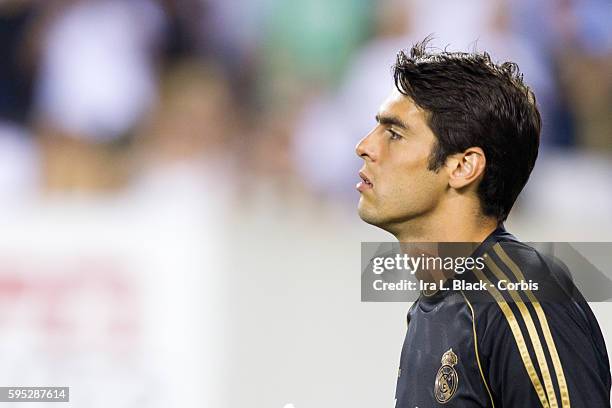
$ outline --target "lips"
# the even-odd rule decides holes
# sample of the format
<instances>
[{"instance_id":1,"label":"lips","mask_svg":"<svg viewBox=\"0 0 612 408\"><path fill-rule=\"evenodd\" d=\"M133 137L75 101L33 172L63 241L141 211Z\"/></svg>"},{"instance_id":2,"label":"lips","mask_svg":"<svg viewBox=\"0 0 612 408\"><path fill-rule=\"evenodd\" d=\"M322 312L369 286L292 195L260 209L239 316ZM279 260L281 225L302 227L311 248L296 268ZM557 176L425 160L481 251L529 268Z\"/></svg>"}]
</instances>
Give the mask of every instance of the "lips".
<instances>
[{"instance_id":1,"label":"lips","mask_svg":"<svg viewBox=\"0 0 612 408\"><path fill-rule=\"evenodd\" d=\"M358 183L357 183L356 187L358 191L362 192L366 190L374 188L373 187L373 185L371 181L365 174L362 170L361 172L360 170L359 175L362 180Z\"/></svg>"}]
</instances>

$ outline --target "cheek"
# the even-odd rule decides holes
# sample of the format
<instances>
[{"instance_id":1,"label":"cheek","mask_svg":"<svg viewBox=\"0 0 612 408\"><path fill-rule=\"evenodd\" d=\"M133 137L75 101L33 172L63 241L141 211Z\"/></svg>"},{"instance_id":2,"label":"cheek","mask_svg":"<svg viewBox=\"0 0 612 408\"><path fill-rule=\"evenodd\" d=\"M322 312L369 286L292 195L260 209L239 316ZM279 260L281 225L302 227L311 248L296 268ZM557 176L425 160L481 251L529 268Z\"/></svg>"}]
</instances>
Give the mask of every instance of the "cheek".
<instances>
[{"instance_id":1,"label":"cheek","mask_svg":"<svg viewBox=\"0 0 612 408\"><path fill-rule=\"evenodd\" d=\"M412 207L421 203L427 202L429 199L433 198L433 193L434 189L432 183L431 177L426 174L424 169L414 172L409 175L403 175L395 180L389 192L397 206L408 206Z\"/></svg>"},{"instance_id":2,"label":"cheek","mask_svg":"<svg viewBox=\"0 0 612 408\"><path fill-rule=\"evenodd\" d=\"M436 200L442 188L442 182L440 174L428 170L429 156L424 154L412 160L405 160L394 167L393 171L389 171L390 176L386 181L383 193L389 199L389 203L396 207L407 208L426 207Z\"/></svg>"}]
</instances>

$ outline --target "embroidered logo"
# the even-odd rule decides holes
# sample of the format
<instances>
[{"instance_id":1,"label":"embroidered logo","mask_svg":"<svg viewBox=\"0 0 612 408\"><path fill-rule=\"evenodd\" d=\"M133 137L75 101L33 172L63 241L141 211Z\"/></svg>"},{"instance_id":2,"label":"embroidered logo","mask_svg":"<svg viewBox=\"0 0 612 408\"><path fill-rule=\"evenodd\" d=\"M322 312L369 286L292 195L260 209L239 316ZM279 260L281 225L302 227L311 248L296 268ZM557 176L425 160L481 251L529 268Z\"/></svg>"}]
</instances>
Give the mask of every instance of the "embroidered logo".
<instances>
[{"instance_id":1,"label":"embroidered logo","mask_svg":"<svg viewBox=\"0 0 612 408\"><path fill-rule=\"evenodd\" d=\"M458 362L458 358L451 348L443 354L441 361L442 365L438 371L435 379L434 394L436 399L439 403L444 404L451 400L457 390L458 384L458 374L454 367Z\"/></svg>"}]
</instances>

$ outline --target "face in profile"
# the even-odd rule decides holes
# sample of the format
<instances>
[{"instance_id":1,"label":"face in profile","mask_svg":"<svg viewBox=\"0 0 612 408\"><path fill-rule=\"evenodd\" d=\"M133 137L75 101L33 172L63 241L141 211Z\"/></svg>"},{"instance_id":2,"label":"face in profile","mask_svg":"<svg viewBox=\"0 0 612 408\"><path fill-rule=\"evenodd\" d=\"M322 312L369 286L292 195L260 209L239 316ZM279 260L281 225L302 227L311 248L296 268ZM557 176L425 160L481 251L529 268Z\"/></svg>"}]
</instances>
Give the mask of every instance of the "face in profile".
<instances>
[{"instance_id":1,"label":"face in profile","mask_svg":"<svg viewBox=\"0 0 612 408\"><path fill-rule=\"evenodd\" d=\"M428 169L431 154L437 139L427 124L427 113L419 107L408 97L394 89L381 106L376 116L377 122L376 127L357 144L356 153L365 161L360 173L361 182L357 185L360 195L358 210L360 217L366 222L384 229L392 233L404 223L422 217L426 217L437 208L448 185L446 174L443 167L437 172Z\"/></svg>"}]
</instances>

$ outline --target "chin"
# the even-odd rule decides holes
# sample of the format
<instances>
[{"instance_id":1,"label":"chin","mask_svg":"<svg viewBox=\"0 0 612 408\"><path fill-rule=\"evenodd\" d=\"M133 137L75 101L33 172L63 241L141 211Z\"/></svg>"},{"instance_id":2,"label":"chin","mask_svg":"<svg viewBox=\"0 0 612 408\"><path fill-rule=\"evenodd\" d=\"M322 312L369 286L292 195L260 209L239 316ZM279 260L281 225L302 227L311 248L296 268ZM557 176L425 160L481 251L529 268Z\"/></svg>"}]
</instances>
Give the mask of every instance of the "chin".
<instances>
[{"instance_id":1,"label":"chin","mask_svg":"<svg viewBox=\"0 0 612 408\"><path fill-rule=\"evenodd\" d=\"M358 209L358 214L361 219L365 222L374 226L380 227L384 224L384 220L377 214L375 209L367 208L360 202Z\"/></svg>"},{"instance_id":2,"label":"chin","mask_svg":"<svg viewBox=\"0 0 612 408\"><path fill-rule=\"evenodd\" d=\"M389 214L383 214L380 209L365 205L360 200L358 208L358 214L361 219L368 224L375 226L394 235L398 232L398 227L408 221L417 217L418 216L411 216L407 214L403 214L400 216L392 216Z\"/></svg>"},{"instance_id":3,"label":"chin","mask_svg":"<svg viewBox=\"0 0 612 408\"><path fill-rule=\"evenodd\" d=\"M367 223L371 223L370 220L372 217L371 210L364 208L364 206L360 200L357 210L359 216L363 221Z\"/></svg>"}]
</instances>

